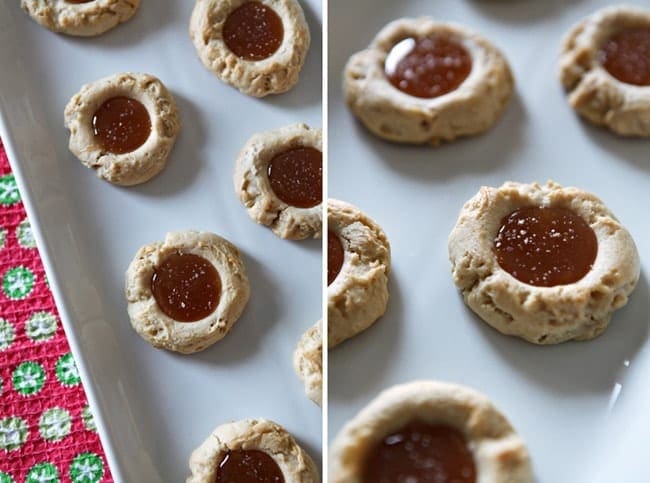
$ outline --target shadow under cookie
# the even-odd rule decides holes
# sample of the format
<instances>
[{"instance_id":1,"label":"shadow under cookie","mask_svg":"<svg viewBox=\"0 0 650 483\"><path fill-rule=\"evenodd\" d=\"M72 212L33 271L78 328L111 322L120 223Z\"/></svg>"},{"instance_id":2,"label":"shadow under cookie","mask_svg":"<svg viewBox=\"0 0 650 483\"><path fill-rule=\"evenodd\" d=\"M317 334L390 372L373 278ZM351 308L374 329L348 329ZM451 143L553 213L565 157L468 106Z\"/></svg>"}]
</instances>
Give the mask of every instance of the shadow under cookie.
<instances>
[{"instance_id":1,"label":"shadow under cookie","mask_svg":"<svg viewBox=\"0 0 650 483\"><path fill-rule=\"evenodd\" d=\"M615 320L604 334L591 341L569 342L554 346L535 346L521 340L503 336L486 325L468 308L464 305L465 319L475 323L480 334L511 367L525 375L527 379L560 395L579 398L581 394L610 394L617 382L622 381L627 366L634 366L634 359L648 341L650 332L648 282L645 273L641 273L636 295L632 296L627 306L619 311Z\"/></svg>"}]
</instances>

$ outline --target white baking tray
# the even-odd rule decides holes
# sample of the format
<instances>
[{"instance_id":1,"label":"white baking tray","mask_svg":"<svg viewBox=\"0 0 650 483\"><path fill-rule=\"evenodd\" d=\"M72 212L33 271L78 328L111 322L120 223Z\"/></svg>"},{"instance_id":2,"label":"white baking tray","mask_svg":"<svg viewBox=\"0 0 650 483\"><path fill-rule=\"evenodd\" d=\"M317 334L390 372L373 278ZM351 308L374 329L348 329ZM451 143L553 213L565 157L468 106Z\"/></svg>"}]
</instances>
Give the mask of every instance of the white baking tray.
<instances>
[{"instance_id":1,"label":"white baking tray","mask_svg":"<svg viewBox=\"0 0 650 483\"><path fill-rule=\"evenodd\" d=\"M100 433L115 481L140 483L185 481L190 453L218 424L242 418L265 417L285 425L318 462L321 445L321 416L319 408L304 396L303 388L292 370L292 352L301 334L321 316L321 241L282 241L269 230L252 222L234 194L232 175L236 154L251 134L299 121L321 127L321 1L302 1L312 34L312 45L298 85L287 94L262 100L252 99L223 84L200 64L187 32L193 1L160 0L143 2L134 19L101 37L81 39L58 35L41 28L21 12L18 1L0 2L0 128L34 228L62 319L99 424ZM165 232L185 229L211 230L229 239L241 248L252 289L250 303L232 331L223 341L197 355L183 356L152 348L130 328L124 295L124 272L140 245L164 238ZM68 100L85 83L122 71L149 72L161 78L172 91L179 104L183 127L166 169L148 184L121 189L97 179L94 172L83 167L67 150L68 134L63 125L63 110Z\"/></svg>"},{"instance_id":2,"label":"white baking tray","mask_svg":"<svg viewBox=\"0 0 650 483\"><path fill-rule=\"evenodd\" d=\"M420 378L447 380L469 385L487 394L503 410L528 444L538 483L647 482L650 471L650 414L647 410L650 393L649 301L650 245L650 162L648 141L622 139L582 122L570 109L557 79L557 64L560 41L571 25L608 2L548 0L543 2L490 0L434 1L329 0L330 196L356 204L383 226L391 243L393 260L388 311L372 329L329 353L330 396L329 439L333 438L344 423L387 386ZM552 347L540 347L497 333L468 311L452 281L447 254L447 238L465 201L475 194L481 185L498 186L507 180L544 182L548 179L584 188L600 196L632 233L642 258L642 277L626 308L616 312L608 332L591 342L568 343ZM384 142L370 135L343 106L340 74L350 54L366 47L385 23L401 17L427 15L464 24L491 38L507 55L517 80L517 93L498 125L486 135L437 148L401 146Z\"/></svg>"}]
</instances>

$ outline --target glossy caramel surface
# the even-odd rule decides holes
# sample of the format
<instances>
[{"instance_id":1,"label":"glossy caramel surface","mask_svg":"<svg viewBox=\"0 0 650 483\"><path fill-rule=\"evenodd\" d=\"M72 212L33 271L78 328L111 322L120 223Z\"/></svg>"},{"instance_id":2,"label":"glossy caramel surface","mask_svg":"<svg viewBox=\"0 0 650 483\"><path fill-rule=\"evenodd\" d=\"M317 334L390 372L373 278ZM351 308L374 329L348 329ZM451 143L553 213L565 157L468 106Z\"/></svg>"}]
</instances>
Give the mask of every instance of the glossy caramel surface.
<instances>
[{"instance_id":1,"label":"glossy caramel surface","mask_svg":"<svg viewBox=\"0 0 650 483\"><path fill-rule=\"evenodd\" d=\"M269 164L267 172L271 187L276 196L289 205L301 208L309 208L322 203L322 152L312 147L302 147L286 151L273 158Z\"/></svg>"},{"instance_id":2,"label":"glossy caramel surface","mask_svg":"<svg viewBox=\"0 0 650 483\"><path fill-rule=\"evenodd\" d=\"M600 62L609 73L621 82L639 86L650 86L650 28L641 28L622 31L609 38L601 47L598 54Z\"/></svg>"},{"instance_id":3,"label":"glossy caramel surface","mask_svg":"<svg viewBox=\"0 0 650 483\"><path fill-rule=\"evenodd\" d=\"M579 281L591 270L597 254L598 246L594 231L583 219L572 211L562 208L527 207L515 211L504 218L494 242L494 247L499 265L517 279L528 284L543 287L569 284Z\"/></svg>"},{"instance_id":4,"label":"glossy caramel surface","mask_svg":"<svg viewBox=\"0 0 650 483\"><path fill-rule=\"evenodd\" d=\"M114 154L122 154L134 151L145 143L151 132L151 121L148 111L139 101L126 97L121 96L108 99L98 108L93 117L92 123L95 140L103 149Z\"/></svg>"},{"instance_id":5,"label":"glossy caramel surface","mask_svg":"<svg viewBox=\"0 0 650 483\"><path fill-rule=\"evenodd\" d=\"M172 319L179 322L195 322L204 318L213 313L217 306L221 295L221 281L218 273L213 264L204 258L196 255L177 251L166 257L154 271L151 281L151 290L156 301L161 310Z\"/></svg>"},{"instance_id":6,"label":"glossy caramel surface","mask_svg":"<svg viewBox=\"0 0 650 483\"><path fill-rule=\"evenodd\" d=\"M396 44L388 55L385 62L385 72L390 83L398 89L412 96L422 98L434 98L448 93L458 88L471 72L472 66L471 56L465 47L448 35L440 34L435 34L422 38L407 38Z\"/></svg>"},{"instance_id":7,"label":"glossy caramel surface","mask_svg":"<svg viewBox=\"0 0 650 483\"><path fill-rule=\"evenodd\" d=\"M475 483L477 478L476 467L473 455L462 433L451 426L414 421L399 430L388 435L372 448L366 458L361 482L366 483Z\"/></svg>"},{"instance_id":8,"label":"glossy caramel surface","mask_svg":"<svg viewBox=\"0 0 650 483\"><path fill-rule=\"evenodd\" d=\"M243 4L230 13L223 26L223 39L228 48L236 55L243 59L253 61L263 60L271 56L279 49L284 37L284 29L282 21L278 14L271 8L257 1L252 1Z\"/></svg>"},{"instance_id":9,"label":"glossy caramel surface","mask_svg":"<svg viewBox=\"0 0 650 483\"><path fill-rule=\"evenodd\" d=\"M217 472L216 483L284 483L284 477L278 465L273 458L263 451L255 450L233 450L228 452L219 465Z\"/></svg>"},{"instance_id":10,"label":"glossy caramel surface","mask_svg":"<svg viewBox=\"0 0 650 483\"><path fill-rule=\"evenodd\" d=\"M330 230L327 234L328 259L327 261L328 287L336 279L342 267L344 259L344 251L342 243L337 234Z\"/></svg>"}]
</instances>

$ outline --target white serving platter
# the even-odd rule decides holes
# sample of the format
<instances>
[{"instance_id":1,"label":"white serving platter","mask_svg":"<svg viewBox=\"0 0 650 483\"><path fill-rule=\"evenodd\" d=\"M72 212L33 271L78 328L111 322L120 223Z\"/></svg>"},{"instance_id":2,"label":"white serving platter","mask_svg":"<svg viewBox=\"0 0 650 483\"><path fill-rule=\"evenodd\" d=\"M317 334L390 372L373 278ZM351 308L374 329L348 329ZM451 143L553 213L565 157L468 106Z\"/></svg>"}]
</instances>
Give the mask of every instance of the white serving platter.
<instances>
[{"instance_id":1,"label":"white serving platter","mask_svg":"<svg viewBox=\"0 0 650 483\"><path fill-rule=\"evenodd\" d=\"M319 463L321 436L321 410L307 399L292 367L292 353L301 334L321 316L321 240L295 242L280 240L271 231L251 221L235 195L232 180L234 161L239 150L251 134L299 121L321 127L322 55L320 0L302 1L312 34L312 45L298 85L290 93L261 100L253 99L224 84L202 66L189 39L188 24L193 2L171 0L143 1L135 18L101 37L82 39L53 34L26 17L16 1L0 2L0 130L30 216L59 310L96 417L114 480L139 483L184 481L188 473L188 455L218 424L244 418L263 417L277 421L289 429ZM198 355L182 356L150 347L130 328L124 295L124 273L135 252L143 244L162 239L167 231L195 229L217 232L241 247L253 294L243 316L224 340ZM144 185L122 189L101 181L73 157L67 149L68 136L63 124L63 110L69 98L85 83L123 71L150 72L163 80L178 100L183 127L166 169L159 176Z\"/></svg>"},{"instance_id":2,"label":"white serving platter","mask_svg":"<svg viewBox=\"0 0 650 483\"><path fill-rule=\"evenodd\" d=\"M648 278L650 274L650 141L620 138L582 122L567 105L556 71L561 38L574 23L608 2L595 0L543 2L491 0L429 1L330 0L329 5L329 154L329 195L358 205L384 227L391 242L393 259L388 312L373 328L329 353L329 440L333 439L343 424L387 386L416 379L436 379L463 383L484 392L502 409L528 443L538 483L647 482L650 471L650 414L647 410L650 393L650 299ZM540 347L495 332L469 311L453 284L447 254L447 238L465 201L475 194L481 185L498 186L507 180L544 182L548 179L583 188L600 196L632 233L643 261L641 279L627 306L615 314L609 330L595 341ZM517 81L517 93L499 123L488 134L436 148L399 146L382 141L368 133L344 107L341 90L341 72L350 54L366 47L378 31L392 19L427 15L464 24L491 38L509 58Z\"/></svg>"}]
</instances>

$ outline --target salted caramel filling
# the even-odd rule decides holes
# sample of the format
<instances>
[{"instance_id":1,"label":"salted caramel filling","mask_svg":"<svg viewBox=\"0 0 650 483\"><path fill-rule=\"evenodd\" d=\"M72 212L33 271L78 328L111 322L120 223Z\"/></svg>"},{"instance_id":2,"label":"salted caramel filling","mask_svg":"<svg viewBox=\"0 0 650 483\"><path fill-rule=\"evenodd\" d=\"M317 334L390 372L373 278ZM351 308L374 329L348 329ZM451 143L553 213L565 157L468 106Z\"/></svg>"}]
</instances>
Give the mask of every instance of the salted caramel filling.
<instances>
[{"instance_id":1,"label":"salted caramel filling","mask_svg":"<svg viewBox=\"0 0 650 483\"><path fill-rule=\"evenodd\" d=\"M447 425L435 424L413 421L401 429L386 436L370 450L365 460L362 483L396 483L400 482L435 483L476 483L476 466L473 455L462 433Z\"/></svg>"},{"instance_id":2,"label":"salted caramel filling","mask_svg":"<svg viewBox=\"0 0 650 483\"><path fill-rule=\"evenodd\" d=\"M328 257L327 262L328 286L336 279L342 267L344 259L344 251L342 243L337 234L332 231L328 231L327 238Z\"/></svg>"},{"instance_id":3,"label":"salted caramel filling","mask_svg":"<svg viewBox=\"0 0 650 483\"><path fill-rule=\"evenodd\" d=\"M434 98L445 94L457 89L468 76L472 67L472 60L470 54L464 46L447 34L433 34L423 38L408 38L401 41L392 48L385 61L385 72L390 83L398 89L412 96L420 98Z\"/></svg>"},{"instance_id":4,"label":"salted caramel filling","mask_svg":"<svg viewBox=\"0 0 650 483\"><path fill-rule=\"evenodd\" d=\"M269 164L267 172L271 187L276 196L289 205L301 208L310 208L322 203L322 152L312 147L301 147L286 151L273 158Z\"/></svg>"},{"instance_id":5,"label":"salted caramel filling","mask_svg":"<svg viewBox=\"0 0 650 483\"><path fill-rule=\"evenodd\" d=\"M621 31L608 39L601 47L598 54L599 61L612 76L624 83L640 86L650 86L650 28L640 28Z\"/></svg>"},{"instance_id":6,"label":"salted caramel filling","mask_svg":"<svg viewBox=\"0 0 650 483\"><path fill-rule=\"evenodd\" d=\"M204 318L213 313L217 306L221 295L221 281L218 273L213 264L201 256L176 251L166 257L154 271L151 281L151 289L154 297L162 312L174 320L180 322L195 322Z\"/></svg>"},{"instance_id":7,"label":"salted caramel filling","mask_svg":"<svg viewBox=\"0 0 650 483\"><path fill-rule=\"evenodd\" d=\"M257 61L268 58L278 50L284 38L284 30L282 21L278 14L271 8L257 1L252 1L243 4L228 15L223 27L223 39L227 47L236 55L244 60Z\"/></svg>"},{"instance_id":8,"label":"salted caramel filling","mask_svg":"<svg viewBox=\"0 0 650 483\"><path fill-rule=\"evenodd\" d=\"M494 247L499 265L518 280L534 286L549 287L574 283L583 278L591 269L596 258L598 247L596 236L593 230L585 220L569 209L557 208L526 207L517 210L504 217L494 243Z\"/></svg>"},{"instance_id":9,"label":"salted caramel filling","mask_svg":"<svg viewBox=\"0 0 650 483\"><path fill-rule=\"evenodd\" d=\"M134 151L146 142L151 132L151 121L148 111L139 101L121 96L108 99L98 108L93 117L92 123L95 141L99 144L102 149L114 154L122 154Z\"/></svg>"},{"instance_id":10,"label":"salted caramel filling","mask_svg":"<svg viewBox=\"0 0 650 483\"><path fill-rule=\"evenodd\" d=\"M233 450L228 452L218 466L217 473L216 483L284 483L284 476L277 463L267 453L257 450Z\"/></svg>"}]
</instances>

